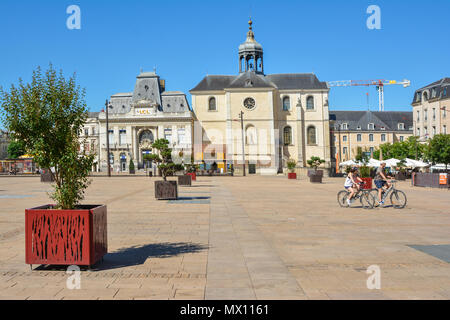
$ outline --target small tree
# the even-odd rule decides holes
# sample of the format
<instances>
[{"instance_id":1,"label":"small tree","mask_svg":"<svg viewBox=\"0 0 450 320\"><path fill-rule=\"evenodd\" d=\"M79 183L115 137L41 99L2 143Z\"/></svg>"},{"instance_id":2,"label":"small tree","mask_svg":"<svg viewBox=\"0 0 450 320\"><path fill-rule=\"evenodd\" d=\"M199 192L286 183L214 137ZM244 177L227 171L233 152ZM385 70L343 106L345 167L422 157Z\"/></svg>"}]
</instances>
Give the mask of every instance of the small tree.
<instances>
[{"instance_id":1,"label":"small tree","mask_svg":"<svg viewBox=\"0 0 450 320\"><path fill-rule=\"evenodd\" d=\"M287 162L287 166L288 170L292 172L292 174L295 170L297 163L295 160L291 159L290 158Z\"/></svg>"},{"instance_id":2,"label":"small tree","mask_svg":"<svg viewBox=\"0 0 450 320\"><path fill-rule=\"evenodd\" d=\"M370 167L366 166L361 166L359 169L360 175L361 173L361 178L369 178L371 177L370 172L371 174L371 170Z\"/></svg>"},{"instance_id":3,"label":"small tree","mask_svg":"<svg viewBox=\"0 0 450 320\"><path fill-rule=\"evenodd\" d=\"M307 164L314 169L316 172L318 168L322 163L325 163L325 160L321 159L320 157L312 156L310 160L307 160Z\"/></svg>"},{"instance_id":4,"label":"small tree","mask_svg":"<svg viewBox=\"0 0 450 320\"><path fill-rule=\"evenodd\" d=\"M13 140L9 143L7 151L8 153L8 158L12 159L16 159L25 154L25 151L23 145L20 141L14 140Z\"/></svg>"},{"instance_id":5,"label":"small tree","mask_svg":"<svg viewBox=\"0 0 450 320\"><path fill-rule=\"evenodd\" d=\"M130 159L129 168L129 172L133 172L135 171L135 167L134 163L132 159Z\"/></svg>"},{"instance_id":6,"label":"small tree","mask_svg":"<svg viewBox=\"0 0 450 320\"><path fill-rule=\"evenodd\" d=\"M55 182L54 191L50 196L56 203L56 208L67 209L73 209L84 197L84 191L88 186L90 182L88 178L94 159L94 154L88 154L84 151L80 153L80 144L79 135L88 116L88 110L84 100L85 92L76 85L75 76L65 79L61 71L58 75L51 65L43 76L39 67L33 73L31 83L25 84L20 78L18 87L12 85L9 93L0 88L0 99L2 114L6 127L12 133L12 138L21 143L26 153L30 154L41 168L54 168L53 176Z\"/></svg>"},{"instance_id":7,"label":"small tree","mask_svg":"<svg viewBox=\"0 0 450 320\"><path fill-rule=\"evenodd\" d=\"M169 146L169 141L165 139L157 139L152 145L153 148L158 150L160 154L153 154L149 155L150 159L151 160L156 162L163 178L166 182L168 175L180 170L183 170L183 166L179 164L175 164L172 160L172 150Z\"/></svg>"},{"instance_id":8,"label":"small tree","mask_svg":"<svg viewBox=\"0 0 450 320\"><path fill-rule=\"evenodd\" d=\"M366 165L369 160L369 157L367 155L367 149L365 150L364 151L362 147L357 147L357 154L355 158L356 161L361 162Z\"/></svg>"},{"instance_id":9,"label":"small tree","mask_svg":"<svg viewBox=\"0 0 450 320\"><path fill-rule=\"evenodd\" d=\"M445 164L447 169L450 162L450 135L442 134L438 134L433 137L433 139L429 140L427 145L425 147L425 155L426 159L434 164L441 164L439 163Z\"/></svg>"}]
</instances>

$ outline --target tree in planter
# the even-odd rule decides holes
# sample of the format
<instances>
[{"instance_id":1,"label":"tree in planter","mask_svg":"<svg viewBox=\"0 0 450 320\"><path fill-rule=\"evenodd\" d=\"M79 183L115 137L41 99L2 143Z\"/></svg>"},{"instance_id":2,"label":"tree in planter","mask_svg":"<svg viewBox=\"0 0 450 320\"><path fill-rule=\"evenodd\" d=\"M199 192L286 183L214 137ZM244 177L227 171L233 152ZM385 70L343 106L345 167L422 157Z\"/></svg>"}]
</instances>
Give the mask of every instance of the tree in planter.
<instances>
[{"instance_id":1,"label":"tree in planter","mask_svg":"<svg viewBox=\"0 0 450 320\"><path fill-rule=\"evenodd\" d=\"M172 160L172 150L169 146L169 141L165 139L157 139L152 145L153 148L158 150L160 154L153 154L149 155L151 161L155 161L158 165L158 169L159 169L164 180L167 181L167 176L176 172L176 171L183 170L183 166L179 164L175 164Z\"/></svg>"},{"instance_id":2,"label":"tree in planter","mask_svg":"<svg viewBox=\"0 0 450 320\"><path fill-rule=\"evenodd\" d=\"M135 167L134 163L132 159L130 159L129 167L129 171L130 173L134 173L135 171Z\"/></svg>"},{"instance_id":3,"label":"tree in planter","mask_svg":"<svg viewBox=\"0 0 450 320\"><path fill-rule=\"evenodd\" d=\"M295 160L291 159L290 158L287 162L287 166L288 170L292 173L294 173L297 163Z\"/></svg>"},{"instance_id":4,"label":"tree in planter","mask_svg":"<svg viewBox=\"0 0 450 320\"><path fill-rule=\"evenodd\" d=\"M31 83L25 84L20 78L18 86L11 85L10 93L0 88L0 99L2 114L6 128L11 132L12 138L22 145L26 153L30 154L41 168L54 168L54 191L50 196L56 203L55 209L74 209L84 197L84 192L90 182L88 178L95 156L80 150L79 135L88 116L88 110L84 101L85 91L75 84L75 75L68 79L64 78L62 71L58 74L51 64L49 68L43 75L39 67L33 73Z\"/></svg>"},{"instance_id":5,"label":"tree in planter","mask_svg":"<svg viewBox=\"0 0 450 320\"><path fill-rule=\"evenodd\" d=\"M446 165L446 171L450 162L450 135L442 134L438 134L433 137L433 139L429 140L427 145L425 147L425 155L426 159L434 164L441 164L441 163Z\"/></svg>"},{"instance_id":6,"label":"tree in planter","mask_svg":"<svg viewBox=\"0 0 450 320\"><path fill-rule=\"evenodd\" d=\"M325 163L325 160L321 159L320 157L312 156L310 160L307 160L307 164L315 170L316 173L318 168L321 164Z\"/></svg>"}]
</instances>

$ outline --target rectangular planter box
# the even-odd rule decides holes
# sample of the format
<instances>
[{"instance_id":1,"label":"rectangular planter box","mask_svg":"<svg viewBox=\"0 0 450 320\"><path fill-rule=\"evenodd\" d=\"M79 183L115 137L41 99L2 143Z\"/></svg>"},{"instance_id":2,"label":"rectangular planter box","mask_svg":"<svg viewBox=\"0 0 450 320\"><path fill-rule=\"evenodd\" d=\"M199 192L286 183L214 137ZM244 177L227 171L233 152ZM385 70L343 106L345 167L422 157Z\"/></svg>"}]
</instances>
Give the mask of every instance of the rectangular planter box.
<instances>
[{"instance_id":1,"label":"rectangular planter box","mask_svg":"<svg viewBox=\"0 0 450 320\"><path fill-rule=\"evenodd\" d=\"M288 179L295 179L296 181L297 177L297 174L295 173L288 173Z\"/></svg>"},{"instance_id":2,"label":"rectangular planter box","mask_svg":"<svg viewBox=\"0 0 450 320\"><path fill-rule=\"evenodd\" d=\"M183 176L178 176L178 185L189 186L191 186L192 183L191 182L192 179L190 175L181 175Z\"/></svg>"},{"instance_id":3,"label":"rectangular planter box","mask_svg":"<svg viewBox=\"0 0 450 320\"><path fill-rule=\"evenodd\" d=\"M160 181L155 181L155 198L160 200L164 199L169 200L175 200L178 198L178 194L177 181L170 181L158 180Z\"/></svg>"},{"instance_id":4,"label":"rectangular planter box","mask_svg":"<svg viewBox=\"0 0 450 320\"><path fill-rule=\"evenodd\" d=\"M51 169L43 169L41 174L40 177L40 181L43 182L50 182L48 183L54 182L54 179L50 170Z\"/></svg>"},{"instance_id":5,"label":"rectangular planter box","mask_svg":"<svg viewBox=\"0 0 450 320\"><path fill-rule=\"evenodd\" d=\"M450 188L450 179L447 179L447 184L440 184L440 174L438 173L423 173L417 172L419 173L413 173L413 175L412 182L413 186L425 187L438 188Z\"/></svg>"},{"instance_id":6,"label":"rectangular planter box","mask_svg":"<svg viewBox=\"0 0 450 320\"><path fill-rule=\"evenodd\" d=\"M52 204L25 210L25 234L26 264L37 264L60 265L82 265L89 266L93 265L100 260L107 252L107 208L103 205L86 205L74 210L53 210Z\"/></svg>"},{"instance_id":7,"label":"rectangular planter box","mask_svg":"<svg viewBox=\"0 0 450 320\"><path fill-rule=\"evenodd\" d=\"M319 174L316 175L312 174L308 177L310 177L310 182L313 183L322 183L322 180L323 176Z\"/></svg>"},{"instance_id":8,"label":"rectangular planter box","mask_svg":"<svg viewBox=\"0 0 450 320\"><path fill-rule=\"evenodd\" d=\"M190 173L185 174L191 176L191 181L196 181L196 173L194 172Z\"/></svg>"}]
</instances>

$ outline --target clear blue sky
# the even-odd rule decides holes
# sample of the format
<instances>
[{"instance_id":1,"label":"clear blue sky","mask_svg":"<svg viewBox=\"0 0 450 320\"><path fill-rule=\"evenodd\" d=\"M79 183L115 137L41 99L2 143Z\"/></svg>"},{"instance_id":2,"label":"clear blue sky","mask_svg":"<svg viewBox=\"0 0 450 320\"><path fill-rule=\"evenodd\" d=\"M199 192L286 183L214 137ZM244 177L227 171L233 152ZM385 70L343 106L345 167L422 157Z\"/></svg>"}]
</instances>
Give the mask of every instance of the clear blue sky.
<instances>
[{"instance_id":1,"label":"clear blue sky","mask_svg":"<svg viewBox=\"0 0 450 320\"><path fill-rule=\"evenodd\" d=\"M58 0L22 1L0 0L0 85L7 88L20 77L29 82L32 70L39 65L46 68L50 61L67 75L76 72L79 84L87 90L87 102L91 111L99 111L108 97L117 92L133 91L135 78L141 68L151 72L156 65L158 74L166 81L167 90L180 90L187 93L207 74L236 74L238 70L237 46L245 40L248 19L251 12L256 40L264 46L265 73L291 73L314 72L321 81L375 79L411 80L412 86L406 89L400 86L386 87L386 110L411 110L410 103L416 89L450 74L450 49L448 15L450 8L450 0L417 1L407 0L286 1L282 0L221 1L83 0ZM370 93L371 110L377 110L378 100L375 88L352 87L330 89L330 109L367 109L366 92ZM68 30L66 26L67 14L66 9L71 3L81 7L81 30ZM366 27L367 7L372 4L380 6L382 30L370 30Z\"/></svg>"}]
</instances>

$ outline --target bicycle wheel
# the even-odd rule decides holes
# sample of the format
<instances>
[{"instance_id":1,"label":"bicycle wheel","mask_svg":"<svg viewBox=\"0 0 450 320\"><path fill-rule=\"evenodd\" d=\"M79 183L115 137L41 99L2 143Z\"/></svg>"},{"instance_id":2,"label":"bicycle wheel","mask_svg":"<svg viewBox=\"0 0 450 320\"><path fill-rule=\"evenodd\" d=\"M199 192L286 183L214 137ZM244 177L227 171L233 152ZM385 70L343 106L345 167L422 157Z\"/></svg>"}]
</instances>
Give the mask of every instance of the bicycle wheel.
<instances>
[{"instance_id":1,"label":"bicycle wheel","mask_svg":"<svg viewBox=\"0 0 450 320\"><path fill-rule=\"evenodd\" d=\"M347 203L348 192L346 191L340 191L337 196L337 200L340 206L345 208L349 207Z\"/></svg>"},{"instance_id":2,"label":"bicycle wheel","mask_svg":"<svg viewBox=\"0 0 450 320\"><path fill-rule=\"evenodd\" d=\"M406 206L407 202L407 198L405 193L404 192L399 190L394 190L396 191L393 191L390 197L391 202L394 208L398 209L402 209Z\"/></svg>"},{"instance_id":3,"label":"bicycle wheel","mask_svg":"<svg viewBox=\"0 0 450 320\"><path fill-rule=\"evenodd\" d=\"M371 193L369 192L365 192L361 195L360 200L361 204L364 209L373 209L375 204L375 199Z\"/></svg>"}]
</instances>

